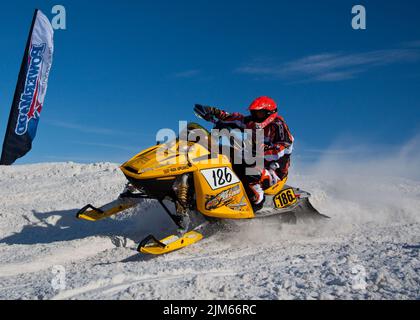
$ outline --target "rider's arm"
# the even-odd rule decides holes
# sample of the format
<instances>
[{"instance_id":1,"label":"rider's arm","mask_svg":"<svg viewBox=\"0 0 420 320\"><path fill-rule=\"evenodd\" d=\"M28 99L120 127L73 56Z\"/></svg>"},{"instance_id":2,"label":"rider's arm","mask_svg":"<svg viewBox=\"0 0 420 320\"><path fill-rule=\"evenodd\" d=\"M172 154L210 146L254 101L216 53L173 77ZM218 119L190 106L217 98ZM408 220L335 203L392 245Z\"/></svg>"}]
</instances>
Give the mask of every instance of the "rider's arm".
<instances>
[{"instance_id":1,"label":"rider's arm","mask_svg":"<svg viewBox=\"0 0 420 320\"><path fill-rule=\"evenodd\" d=\"M245 119L245 116L240 113L237 112L233 113L229 113L225 111L221 110L220 109L220 114L216 117L224 124L232 126L233 128L237 127L241 129L243 129L246 127L244 119Z\"/></svg>"},{"instance_id":2,"label":"rider's arm","mask_svg":"<svg viewBox=\"0 0 420 320\"><path fill-rule=\"evenodd\" d=\"M293 146L294 138L291 133L287 125L284 121L279 121L281 122L276 123L277 130L276 130L271 138L272 144L265 146L265 156L266 160L271 161L275 161L280 159L286 154L291 154L293 150Z\"/></svg>"},{"instance_id":3,"label":"rider's arm","mask_svg":"<svg viewBox=\"0 0 420 320\"><path fill-rule=\"evenodd\" d=\"M245 128L245 124L244 119L245 121L245 116L240 113L237 112L233 113L229 113L223 110L217 108L211 107L207 107L208 112L216 118L223 123L228 124L234 124L241 128Z\"/></svg>"}]
</instances>

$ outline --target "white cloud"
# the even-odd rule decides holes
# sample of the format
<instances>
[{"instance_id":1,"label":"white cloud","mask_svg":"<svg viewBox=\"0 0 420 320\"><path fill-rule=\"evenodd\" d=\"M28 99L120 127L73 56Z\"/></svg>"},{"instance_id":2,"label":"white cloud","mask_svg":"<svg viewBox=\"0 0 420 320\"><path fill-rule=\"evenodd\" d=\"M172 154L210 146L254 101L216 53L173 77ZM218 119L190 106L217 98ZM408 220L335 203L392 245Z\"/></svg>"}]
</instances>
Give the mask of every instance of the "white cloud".
<instances>
[{"instance_id":1,"label":"white cloud","mask_svg":"<svg viewBox=\"0 0 420 320\"><path fill-rule=\"evenodd\" d=\"M74 130L87 133L92 133L106 135L110 135L121 134L122 132L116 130L110 129L102 128L91 126L85 126L77 124L61 121L43 120L47 123L46 124L57 127Z\"/></svg>"},{"instance_id":2,"label":"white cloud","mask_svg":"<svg viewBox=\"0 0 420 320\"><path fill-rule=\"evenodd\" d=\"M89 133L101 135L116 135L135 136L150 137L151 139L155 135L149 134L139 133L112 129L97 127L90 125L85 125L77 124L65 121L54 120L44 119L43 121L48 125L61 128L68 129L85 133Z\"/></svg>"},{"instance_id":3,"label":"white cloud","mask_svg":"<svg viewBox=\"0 0 420 320\"><path fill-rule=\"evenodd\" d=\"M413 46L418 42L413 42L410 47L405 47L394 49L389 49L363 52L361 53L326 53L314 55L310 55L302 58L277 65L270 64L270 65L265 64L260 61L251 63L241 67L235 71L239 73L260 76L266 76L277 77L287 79L300 79L312 81L340 81L354 78L358 75L374 67L389 65L399 63L417 62L420 58L420 50Z\"/></svg>"}]
</instances>

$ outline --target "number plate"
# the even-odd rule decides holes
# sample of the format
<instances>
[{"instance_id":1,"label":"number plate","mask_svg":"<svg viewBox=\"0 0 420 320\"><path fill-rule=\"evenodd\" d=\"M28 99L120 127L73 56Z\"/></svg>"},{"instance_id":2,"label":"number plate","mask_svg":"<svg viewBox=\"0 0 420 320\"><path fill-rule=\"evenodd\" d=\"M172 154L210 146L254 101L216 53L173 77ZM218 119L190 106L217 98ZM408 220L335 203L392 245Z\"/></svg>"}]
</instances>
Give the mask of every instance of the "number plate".
<instances>
[{"instance_id":1,"label":"number plate","mask_svg":"<svg viewBox=\"0 0 420 320\"><path fill-rule=\"evenodd\" d=\"M201 172L212 189L215 190L221 188L238 183L239 182L240 182L238 178L232 170L228 167L221 167L217 168L216 168L201 170Z\"/></svg>"},{"instance_id":2,"label":"number plate","mask_svg":"<svg viewBox=\"0 0 420 320\"><path fill-rule=\"evenodd\" d=\"M279 208L283 208L288 207L296 203L297 199L294 193L293 189L289 188L282 191L274 197L274 202L276 207Z\"/></svg>"}]
</instances>

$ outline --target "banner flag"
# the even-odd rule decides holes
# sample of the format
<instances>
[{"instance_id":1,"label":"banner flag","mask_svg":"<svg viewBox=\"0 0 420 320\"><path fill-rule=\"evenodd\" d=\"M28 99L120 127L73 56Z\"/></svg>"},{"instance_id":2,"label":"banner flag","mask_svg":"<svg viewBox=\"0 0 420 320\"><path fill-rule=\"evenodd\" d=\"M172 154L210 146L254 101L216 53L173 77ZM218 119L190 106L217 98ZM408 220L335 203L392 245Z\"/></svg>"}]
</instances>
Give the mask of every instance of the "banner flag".
<instances>
[{"instance_id":1,"label":"banner flag","mask_svg":"<svg viewBox=\"0 0 420 320\"><path fill-rule=\"evenodd\" d=\"M49 20L40 10L35 10L33 19L20 71L8 122L0 161L0 165L10 165L30 151L36 134L37 128L47 89L48 78L52 63L53 49L53 29Z\"/></svg>"}]
</instances>

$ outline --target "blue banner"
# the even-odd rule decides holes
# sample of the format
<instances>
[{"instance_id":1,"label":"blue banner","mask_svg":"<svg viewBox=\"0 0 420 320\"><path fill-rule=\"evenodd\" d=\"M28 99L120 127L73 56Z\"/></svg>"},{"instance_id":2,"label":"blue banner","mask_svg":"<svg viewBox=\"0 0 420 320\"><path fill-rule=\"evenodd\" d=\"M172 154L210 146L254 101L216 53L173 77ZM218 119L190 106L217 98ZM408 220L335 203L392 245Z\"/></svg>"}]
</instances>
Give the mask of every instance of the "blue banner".
<instances>
[{"instance_id":1,"label":"blue banner","mask_svg":"<svg viewBox=\"0 0 420 320\"><path fill-rule=\"evenodd\" d=\"M53 29L47 17L41 11L36 10L34 16L21 67L11 109L0 161L0 165L10 165L30 151L32 147L32 142L35 138L38 125L47 89L48 78L52 63L53 49Z\"/></svg>"}]
</instances>

